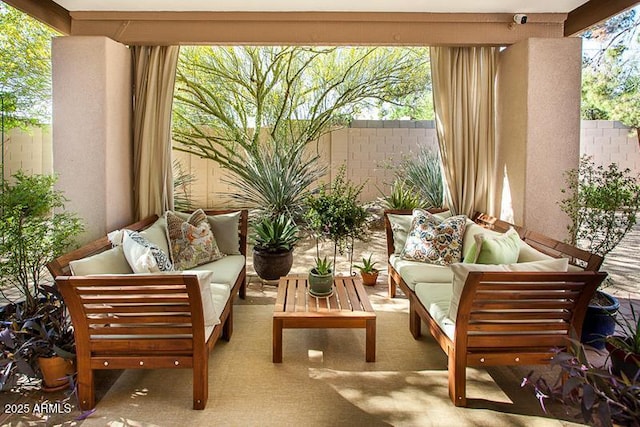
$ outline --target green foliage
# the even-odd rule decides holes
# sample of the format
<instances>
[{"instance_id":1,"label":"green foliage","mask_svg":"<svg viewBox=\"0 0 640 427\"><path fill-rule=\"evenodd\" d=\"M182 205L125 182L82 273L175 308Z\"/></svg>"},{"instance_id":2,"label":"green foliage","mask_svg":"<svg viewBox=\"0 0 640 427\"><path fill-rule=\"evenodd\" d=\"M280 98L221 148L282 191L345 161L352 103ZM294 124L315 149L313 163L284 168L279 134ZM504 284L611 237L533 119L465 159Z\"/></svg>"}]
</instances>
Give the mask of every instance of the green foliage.
<instances>
[{"instance_id":1,"label":"green foliage","mask_svg":"<svg viewBox=\"0 0 640 427\"><path fill-rule=\"evenodd\" d=\"M640 208L640 188L637 177L632 176L630 169L620 170L615 162L606 167L595 165L592 158L584 155L580 160L579 168L570 170L565 173L565 183L567 188L560 190L568 196L560 202L560 207L569 217L571 222L568 226L571 244L581 247L591 252L604 256L612 250L635 224L637 215Z\"/></svg>"},{"instance_id":2,"label":"green foliage","mask_svg":"<svg viewBox=\"0 0 640 427\"><path fill-rule=\"evenodd\" d=\"M425 203L424 203L416 192L414 188L406 184L404 180L396 178L391 187L391 193L387 196L383 196L384 203L388 209L411 210L417 208L423 207Z\"/></svg>"},{"instance_id":3,"label":"green foliage","mask_svg":"<svg viewBox=\"0 0 640 427\"><path fill-rule=\"evenodd\" d=\"M174 202L174 208L176 211L185 212L194 210L194 206L190 191L190 187L197 179L195 175L185 170L182 164L177 159L173 161L173 180Z\"/></svg>"},{"instance_id":4,"label":"green foliage","mask_svg":"<svg viewBox=\"0 0 640 427\"><path fill-rule=\"evenodd\" d=\"M390 209L411 209L419 207L426 208L442 208L444 204L444 185L441 162L438 152L423 146L417 154L404 155L398 164L388 162L382 165L385 168L393 170L395 176L390 195L385 197L385 202Z\"/></svg>"},{"instance_id":5,"label":"green foliage","mask_svg":"<svg viewBox=\"0 0 640 427\"><path fill-rule=\"evenodd\" d=\"M424 49L288 47L193 47L182 49L177 75L173 128L174 140L179 143L173 148L216 161L233 176L226 181L238 189L234 199L247 206L262 207L268 216L286 212L296 217L302 213L301 203L308 195L312 184L327 171L321 162L317 141L320 136L346 123L355 114L381 101L397 102L401 98L424 90L424 79L406 79L407 75L413 76L428 64Z\"/></svg>"},{"instance_id":6,"label":"green foliage","mask_svg":"<svg viewBox=\"0 0 640 427\"><path fill-rule=\"evenodd\" d=\"M326 173L326 168L316 156L308 156L304 145L296 145L282 144L275 146L266 144L247 156L241 169L236 172L235 178L224 180L240 191L231 194L230 197L244 206L252 206L258 209L262 215L273 215L285 214L299 220L303 214L304 201L309 193L309 188Z\"/></svg>"},{"instance_id":7,"label":"green foliage","mask_svg":"<svg viewBox=\"0 0 640 427\"><path fill-rule=\"evenodd\" d=\"M0 284L2 289L10 287L18 291L25 300L23 309L27 315L34 314L38 307L38 298L41 292L42 277L47 263L66 252L73 243L75 236L83 230L83 226L75 214L64 211L64 204L66 200L61 192L53 188L57 177L46 175L36 175L28 176L20 171L4 183L0 197L0 272ZM0 290L5 298L10 299Z\"/></svg>"},{"instance_id":8,"label":"green foliage","mask_svg":"<svg viewBox=\"0 0 640 427\"><path fill-rule=\"evenodd\" d=\"M75 356L75 343L72 323L61 295L54 286L40 285L39 301L35 312L27 313L22 302L11 303L3 307L0 314L4 327L0 334L0 390L5 391L9 390L17 384L18 373L31 377L39 377L39 371L38 358L58 356L72 360Z\"/></svg>"},{"instance_id":9,"label":"green foliage","mask_svg":"<svg viewBox=\"0 0 640 427\"><path fill-rule=\"evenodd\" d=\"M352 239L361 239L365 236L366 230L367 210L359 204L357 199L362 191L364 184L356 186L345 178L346 168L342 165L330 186L325 185L320 188L318 194L308 197L306 201L307 211L304 217L310 230L317 239L325 238L334 242L335 247L342 252Z\"/></svg>"},{"instance_id":10,"label":"green foliage","mask_svg":"<svg viewBox=\"0 0 640 427\"><path fill-rule=\"evenodd\" d=\"M312 269L312 270L315 274L325 276L323 275L328 275L332 273L332 262L327 260L326 256L322 259L318 257L316 259L315 265Z\"/></svg>"},{"instance_id":11,"label":"green foliage","mask_svg":"<svg viewBox=\"0 0 640 427\"><path fill-rule=\"evenodd\" d=\"M274 218L268 217L262 218L258 223L254 225L254 232L255 248L258 250L272 253L285 252L290 251L299 240L299 230L295 223L290 218L283 214Z\"/></svg>"},{"instance_id":12,"label":"green foliage","mask_svg":"<svg viewBox=\"0 0 640 427\"><path fill-rule=\"evenodd\" d=\"M540 377L536 380L532 381L533 371L526 376L521 385L533 388L542 408L546 413L545 400L550 399L558 401L577 411L576 416L582 418L588 425L607 426L619 425L630 426L636 426L640 417L640 379L618 378L611 374L607 368L593 366L587 358L585 350L578 340L572 340L570 347L566 350L558 349L551 362L552 366L560 367L560 373L554 383L550 384L544 377Z\"/></svg>"},{"instance_id":13,"label":"green foliage","mask_svg":"<svg viewBox=\"0 0 640 427\"><path fill-rule=\"evenodd\" d=\"M631 9L604 22L585 34L585 38L594 39L600 42L602 46L596 54L584 58L583 65L582 101L581 111L583 119L600 120L616 120L632 128L640 129L640 100L637 95L640 89L640 59L637 47L639 41L637 37L640 19L635 10Z\"/></svg>"},{"instance_id":14,"label":"green foliage","mask_svg":"<svg viewBox=\"0 0 640 427\"><path fill-rule=\"evenodd\" d=\"M5 130L30 125L39 125L50 122L51 106L51 38L57 35L53 30L25 14L0 2L0 64L0 95L3 99L5 116Z\"/></svg>"},{"instance_id":15,"label":"green foliage","mask_svg":"<svg viewBox=\"0 0 640 427\"><path fill-rule=\"evenodd\" d=\"M372 262L372 254L370 254L368 258L362 258L362 265L354 265L354 267L359 269L361 272L368 273L373 273L378 271L379 270L374 267L377 262Z\"/></svg>"},{"instance_id":16,"label":"green foliage","mask_svg":"<svg viewBox=\"0 0 640 427\"><path fill-rule=\"evenodd\" d=\"M415 158L411 157L406 158L402 163L398 171L398 176L404 176L405 182L411 187L415 189L423 200L427 208L439 208L443 207L444 201L444 192L441 162L438 153L425 147L422 147Z\"/></svg>"},{"instance_id":17,"label":"green foliage","mask_svg":"<svg viewBox=\"0 0 640 427\"><path fill-rule=\"evenodd\" d=\"M640 317L631 301L628 302L631 310L631 315L629 316L619 312L617 314L614 318L618 327L616 329L615 335L606 337L606 341L627 353L640 354Z\"/></svg>"}]
</instances>

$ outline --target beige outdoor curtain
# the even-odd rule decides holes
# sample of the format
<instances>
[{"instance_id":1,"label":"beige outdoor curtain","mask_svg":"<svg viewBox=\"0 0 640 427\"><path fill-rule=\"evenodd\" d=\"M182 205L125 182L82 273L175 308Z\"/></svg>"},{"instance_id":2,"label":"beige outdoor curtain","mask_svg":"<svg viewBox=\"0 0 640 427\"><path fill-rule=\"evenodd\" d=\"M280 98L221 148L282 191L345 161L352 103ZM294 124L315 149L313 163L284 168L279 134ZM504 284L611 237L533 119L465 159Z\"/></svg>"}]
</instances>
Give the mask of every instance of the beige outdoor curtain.
<instances>
[{"instance_id":1,"label":"beige outdoor curtain","mask_svg":"<svg viewBox=\"0 0 640 427\"><path fill-rule=\"evenodd\" d=\"M472 215L475 210L494 214L495 138L495 95L494 90L498 49L491 47L432 47L430 51L435 115L437 132L445 176L448 186L449 205L455 213Z\"/></svg>"},{"instance_id":2,"label":"beige outdoor curtain","mask_svg":"<svg viewBox=\"0 0 640 427\"><path fill-rule=\"evenodd\" d=\"M179 46L132 46L134 66L134 135L133 139L134 149L134 192L135 214L138 220L153 214L161 215L167 210L173 208L173 185L171 155L171 114Z\"/></svg>"}]
</instances>

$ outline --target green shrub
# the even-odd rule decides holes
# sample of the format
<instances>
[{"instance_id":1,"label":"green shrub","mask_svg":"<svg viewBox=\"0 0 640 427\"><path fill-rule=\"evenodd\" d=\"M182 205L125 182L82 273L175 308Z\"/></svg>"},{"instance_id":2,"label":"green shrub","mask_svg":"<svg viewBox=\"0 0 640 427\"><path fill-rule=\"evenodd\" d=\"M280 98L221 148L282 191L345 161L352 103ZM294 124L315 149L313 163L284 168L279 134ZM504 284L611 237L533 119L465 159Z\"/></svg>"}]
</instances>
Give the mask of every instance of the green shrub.
<instances>
[{"instance_id":1,"label":"green shrub","mask_svg":"<svg viewBox=\"0 0 640 427\"><path fill-rule=\"evenodd\" d=\"M560 190L568 196L560 202L560 207L569 216L571 223L567 226L569 234L569 242L597 254L604 256L614 249L631 228L635 225L638 212L640 208L640 188L637 177L632 176L630 169L620 170L616 163L611 163L607 168L595 165L592 158L588 156L584 156L580 159L579 168L570 170L565 173L565 181L567 188Z\"/></svg>"},{"instance_id":2,"label":"green shrub","mask_svg":"<svg viewBox=\"0 0 640 427\"><path fill-rule=\"evenodd\" d=\"M423 207L425 203L416 192L414 188L408 185L403 180L395 179L391 187L391 193L387 196L383 197L385 204L388 209L406 210L410 210Z\"/></svg>"},{"instance_id":3,"label":"green shrub","mask_svg":"<svg viewBox=\"0 0 640 427\"><path fill-rule=\"evenodd\" d=\"M54 189L55 176L43 175L26 175L22 172L17 172L11 179L4 182L0 199L0 264L0 283L3 290L12 286L24 299L24 312L31 314L36 312L44 274L47 263L66 252L73 243L75 236L83 230L83 226L75 214L64 211L64 204L66 200L61 192Z\"/></svg>"},{"instance_id":4,"label":"green shrub","mask_svg":"<svg viewBox=\"0 0 640 427\"><path fill-rule=\"evenodd\" d=\"M337 251L343 252L349 246L351 255L353 239L361 239L365 237L367 226L366 222L368 214L365 208L358 203L358 197L362 191L364 184L356 186L345 178L346 168L342 166L330 186L325 185L320 188L318 194L307 198L306 202L307 210L304 217L309 228L316 239L327 239L334 242L334 265Z\"/></svg>"}]
</instances>

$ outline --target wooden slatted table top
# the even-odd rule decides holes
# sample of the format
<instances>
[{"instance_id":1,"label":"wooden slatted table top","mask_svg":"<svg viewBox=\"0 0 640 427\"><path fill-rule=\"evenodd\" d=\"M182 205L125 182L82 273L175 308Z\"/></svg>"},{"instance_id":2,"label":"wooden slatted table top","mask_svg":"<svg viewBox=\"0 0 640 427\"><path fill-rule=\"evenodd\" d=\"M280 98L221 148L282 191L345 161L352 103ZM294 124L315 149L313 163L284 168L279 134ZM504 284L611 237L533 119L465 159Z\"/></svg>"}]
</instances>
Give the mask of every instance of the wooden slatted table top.
<instances>
[{"instance_id":1,"label":"wooden slatted table top","mask_svg":"<svg viewBox=\"0 0 640 427\"><path fill-rule=\"evenodd\" d=\"M375 318L375 314L360 278L345 276L338 276L334 277L333 292L329 297L316 297L309 294L307 276L288 276L280 278L274 313L274 317L346 317Z\"/></svg>"}]
</instances>

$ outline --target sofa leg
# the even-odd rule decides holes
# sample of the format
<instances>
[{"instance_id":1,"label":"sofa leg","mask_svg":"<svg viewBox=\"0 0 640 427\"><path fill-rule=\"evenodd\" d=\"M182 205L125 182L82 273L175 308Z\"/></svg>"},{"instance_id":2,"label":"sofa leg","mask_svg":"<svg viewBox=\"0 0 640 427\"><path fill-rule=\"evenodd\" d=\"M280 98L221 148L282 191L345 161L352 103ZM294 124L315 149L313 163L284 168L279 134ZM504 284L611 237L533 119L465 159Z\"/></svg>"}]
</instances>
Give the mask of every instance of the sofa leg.
<instances>
[{"instance_id":1,"label":"sofa leg","mask_svg":"<svg viewBox=\"0 0 640 427\"><path fill-rule=\"evenodd\" d=\"M389 298L395 298L396 294L396 286L395 282L392 277L391 274L389 274L388 279L388 292Z\"/></svg>"},{"instance_id":2,"label":"sofa leg","mask_svg":"<svg viewBox=\"0 0 640 427\"><path fill-rule=\"evenodd\" d=\"M415 303L413 298L410 298L409 319L409 325L410 331L414 339L419 339L421 335L421 320L415 308Z\"/></svg>"},{"instance_id":3,"label":"sofa leg","mask_svg":"<svg viewBox=\"0 0 640 427\"><path fill-rule=\"evenodd\" d=\"M466 396L466 369L464 361L456 360L455 353L452 348L448 358L448 371L449 393L451 399L454 405L458 407L464 407L467 405Z\"/></svg>"},{"instance_id":4,"label":"sofa leg","mask_svg":"<svg viewBox=\"0 0 640 427\"><path fill-rule=\"evenodd\" d=\"M205 352L204 357L194 357L193 364L193 410L204 410L208 399L208 359L206 351Z\"/></svg>"},{"instance_id":5,"label":"sofa leg","mask_svg":"<svg viewBox=\"0 0 640 427\"><path fill-rule=\"evenodd\" d=\"M228 342L231 338L233 331L233 304L230 304L229 311L229 313L225 322L223 326L222 334L222 338Z\"/></svg>"},{"instance_id":6,"label":"sofa leg","mask_svg":"<svg viewBox=\"0 0 640 427\"><path fill-rule=\"evenodd\" d=\"M95 405L94 373L93 370L78 367L77 384L77 396L80 409L85 411L93 409Z\"/></svg>"},{"instance_id":7,"label":"sofa leg","mask_svg":"<svg viewBox=\"0 0 640 427\"><path fill-rule=\"evenodd\" d=\"M246 275L242 280L241 284L240 285L238 293L239 297L239 298L244 300L246 297L246 288L247 282Z\"/></svg>"}]
</instances>

